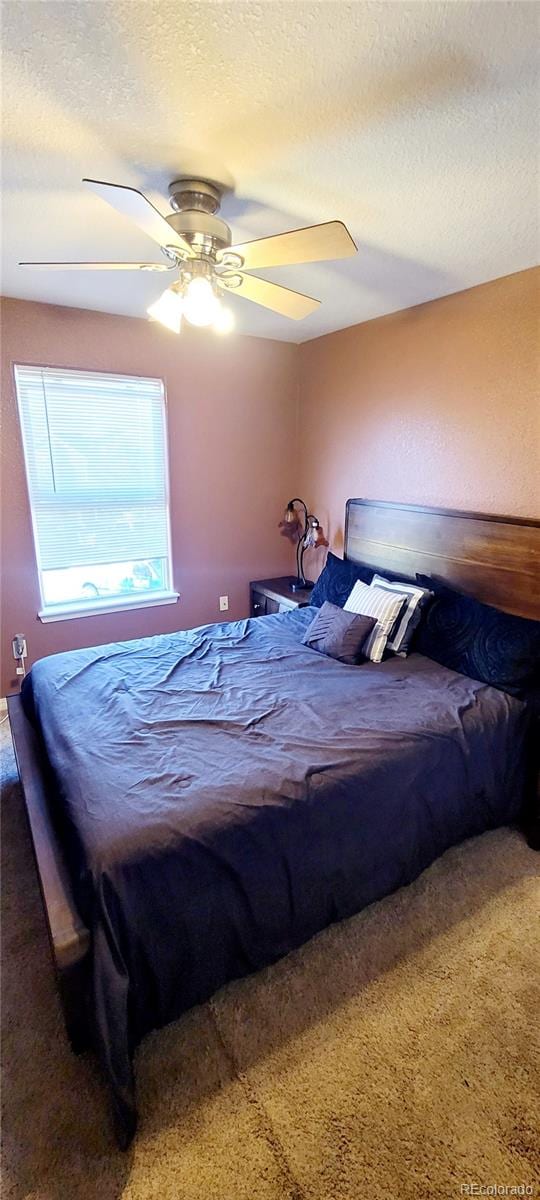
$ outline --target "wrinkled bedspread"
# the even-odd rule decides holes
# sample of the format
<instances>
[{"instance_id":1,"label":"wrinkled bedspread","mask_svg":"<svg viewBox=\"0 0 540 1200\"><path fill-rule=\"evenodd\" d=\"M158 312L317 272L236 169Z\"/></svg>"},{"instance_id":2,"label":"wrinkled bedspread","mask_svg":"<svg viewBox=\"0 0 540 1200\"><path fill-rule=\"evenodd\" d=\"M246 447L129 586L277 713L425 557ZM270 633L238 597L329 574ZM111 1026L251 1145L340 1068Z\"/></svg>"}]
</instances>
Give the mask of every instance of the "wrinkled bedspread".
<instances>
[{"instance_id":1,"label":"wrinkled bedspread","mask_svg":"<svg viewBox=\"0 0 540 1200\"><path fill-rule=\"evenodd\" d=\"M32 702L72 837L71 866L78 903L92 932L94 1007L98 1047L111 1084L118 1135L126 1145L136 1126L132 1053L139 1038L207 998L226 981L270 964L331 922L353 913L414 878L446 848L464 838L516 818L522 801L525 707L507 695L448 670L419 655L356 667L338 663L300 644L314 608L261 618L208 626L186 632L55 655L35 663L26 686L26 702Z\"/></svg>"}]
</instances>

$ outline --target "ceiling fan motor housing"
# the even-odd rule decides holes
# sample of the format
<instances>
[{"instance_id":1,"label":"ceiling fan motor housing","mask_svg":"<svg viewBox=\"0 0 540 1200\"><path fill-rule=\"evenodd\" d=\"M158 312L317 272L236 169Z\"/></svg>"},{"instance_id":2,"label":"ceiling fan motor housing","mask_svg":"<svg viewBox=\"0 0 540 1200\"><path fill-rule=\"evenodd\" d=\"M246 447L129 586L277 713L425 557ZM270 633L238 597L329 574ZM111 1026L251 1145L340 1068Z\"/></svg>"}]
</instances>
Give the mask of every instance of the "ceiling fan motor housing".
<instances>
[{"instance_id":1,"label":"ceiling fan motor housing","mask_svg":"<svg viewBox=\"0 0 540 1200\"><path fill-rule=\"evenodd\" d=\"M232 235L229 226L220 218L214 215L220 208L222 189L219 184L209 181L184 178L173 182L169 187L170 204L175 211L166 217L168 224L191 245L199 251L214 258L218 251L226 248L232 244Z\"/></svg>"},{"instance_id":2,"label":"ceiling fan motor housing","mask_svg":"<svg viewBox=\"0 0 540 1200\"><path fill-rule=\"evenodd\" d=\"M185 211L171 214L166 217L167 222L175 232L183 237L190 245L199 250L210 255L231 245L232 237L230 229L223 220L210 214L196 210L194 211Z\"/></svg>"}]
</instances>

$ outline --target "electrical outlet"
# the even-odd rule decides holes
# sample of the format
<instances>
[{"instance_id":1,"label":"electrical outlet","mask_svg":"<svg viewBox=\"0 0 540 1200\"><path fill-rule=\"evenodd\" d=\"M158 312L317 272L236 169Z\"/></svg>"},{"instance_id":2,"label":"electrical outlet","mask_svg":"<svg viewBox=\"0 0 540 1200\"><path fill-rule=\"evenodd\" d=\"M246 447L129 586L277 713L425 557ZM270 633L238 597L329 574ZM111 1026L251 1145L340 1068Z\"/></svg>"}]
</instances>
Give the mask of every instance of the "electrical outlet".
<instances>
[{"instance_id":1,"label":"electrical outlet","mask_svg":"<svg viewBox=\"0 0 540 1200\"><path fill-rule=\"evenodd\" d=\"M18 661L27 657L27 645L24 635L15 635L12 640L12 646L13 656L16 661Z\"/></svg>"},{"instance_id":2,"label":"electrical outlet","mask_svg":"<svg viewBox=\"0 0 540 1200\"><path fill-rule=\"evenodd\" d=\"M229 606L229 600L228 595L223 595L225 596L220 596L219 601L219 605L220 611L227 611Z\"/></svg>"}]
</instances>

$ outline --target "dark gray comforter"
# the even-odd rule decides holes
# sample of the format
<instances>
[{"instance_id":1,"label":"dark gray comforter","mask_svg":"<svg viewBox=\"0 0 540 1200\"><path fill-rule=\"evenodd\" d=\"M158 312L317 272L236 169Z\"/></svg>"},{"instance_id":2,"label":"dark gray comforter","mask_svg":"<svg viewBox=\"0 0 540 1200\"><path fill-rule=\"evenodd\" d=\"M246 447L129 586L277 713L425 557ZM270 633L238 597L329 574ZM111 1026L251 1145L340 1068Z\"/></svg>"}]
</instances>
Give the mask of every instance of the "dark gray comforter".
<instances>
[{"instance_id":1,"label":"dark gray comforter","mask_svg":"<svg viewBox=\"0 0 540 1200\"><path fill-rule=\"evenodd\" d=\"M98 1045L110 1081L119 1136L126 1144L136 1125L131 1051L147 1030L170 1021L231 979L275 960L331 922L348 915L413 879L446 848L466 837L515 818L522 802L525 706L505 694L443 668L420 656L346 667L300 644L313 608L258 619L204 627L189 632L56 655L36 663L28 680L26 700L33 704L69 827L70 855L78 901L92 932L94 1005Z\"/></svg>"}]
</instances>

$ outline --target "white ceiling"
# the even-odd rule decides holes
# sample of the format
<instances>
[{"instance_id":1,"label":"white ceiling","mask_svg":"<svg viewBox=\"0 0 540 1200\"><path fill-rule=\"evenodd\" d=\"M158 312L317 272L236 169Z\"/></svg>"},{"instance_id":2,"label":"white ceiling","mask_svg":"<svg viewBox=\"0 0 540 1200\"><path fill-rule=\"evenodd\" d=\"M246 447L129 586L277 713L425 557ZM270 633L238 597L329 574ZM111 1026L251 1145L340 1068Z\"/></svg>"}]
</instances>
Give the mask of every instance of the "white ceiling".
<instances>
[{"instance_id":1,"label":"white ceiling","mask_svg":"<svg viewBox=\"0 0 540 1200\"><path fill-rule=\"evenodd\" d=\"M268 277L323 299L319 311L298 324L231 296L240 331L297 342L532 266L539 258L537 5L530 3L381 0L354 3L253 0L223 3L158 0L3 0L3 294L138 316L164 288L163 275L30 273L16 266L19 259L149 259L160 253L146 237L81 185L83 175L139 187L165 212L168 181L187 170L234 177L236 193L225 198L222 213L239 241L335 218L346 221L360 250L352 261L266 271Z\"/></svg>"}]
</instances>

